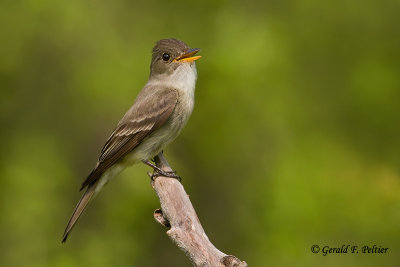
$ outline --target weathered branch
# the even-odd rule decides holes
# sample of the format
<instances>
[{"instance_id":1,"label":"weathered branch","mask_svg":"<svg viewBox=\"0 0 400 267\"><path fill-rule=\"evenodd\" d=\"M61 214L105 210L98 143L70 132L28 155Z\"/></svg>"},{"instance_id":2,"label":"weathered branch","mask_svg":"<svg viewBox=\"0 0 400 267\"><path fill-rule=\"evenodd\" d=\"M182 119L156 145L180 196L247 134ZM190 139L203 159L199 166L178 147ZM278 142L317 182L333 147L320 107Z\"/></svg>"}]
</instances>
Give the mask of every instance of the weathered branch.
<instances>
[{"instance_id":1,"label":"weathered branch","mask_svg":"<svg viewBox=\"0 0 400 267\"><path fill-rule=\"evenodd\" d=\"M154 213L154 218L162 225L170 228L166 233L178 247L185 252L192 262L194 266L209 267L243 267L247 266L246 262L240 261L237 257L223 253L216 248L209 240L201 225L196 213L182 185L177 179L160 176L152 180L152 185L160 200L161 205L161 209L157 209ZM155 159L156 165L165 171L173 171L161 152Z\"/></svg>"}]
</instances>

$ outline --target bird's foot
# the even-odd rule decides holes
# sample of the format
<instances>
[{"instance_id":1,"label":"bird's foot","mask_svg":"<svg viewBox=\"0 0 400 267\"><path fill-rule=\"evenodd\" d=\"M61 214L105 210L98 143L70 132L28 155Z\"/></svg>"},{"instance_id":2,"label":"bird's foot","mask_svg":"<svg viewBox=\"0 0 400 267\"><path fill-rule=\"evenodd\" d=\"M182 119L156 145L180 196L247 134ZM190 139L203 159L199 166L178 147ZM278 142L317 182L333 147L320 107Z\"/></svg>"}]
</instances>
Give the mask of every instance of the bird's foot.
<instances>
[{"instance_id":1,"label":"bird's foot","mask_svg":"<svg viewBox=\"0 0 400 267\"><path fill-rule=\"evenodd\" d=\"M162 176L171 178L175 178L176 179L180 182L181 182L181 177L177 175L175 171L166 171L160 170L162 171L156 170L154 170L154 172L151 177L152 180L154 181L156 177Z\"/></svg>"},{"instance_id":2,"label":"bird's foot","mask_svg":"<svg viewBox=\"0 0 400 267\"><path fill-rule=\"evenodd\" d=\"M153 168L154 172L153 174L149 174L150 178L151 176L152 181L154 181L154 179L160 176L168 177L170 178L174 178L180 181L181 183L181 177L177 175L175 171L165 171L160 168L149 161L143 160L142 162L147 165Z\"/></svg>"}]
</instances>

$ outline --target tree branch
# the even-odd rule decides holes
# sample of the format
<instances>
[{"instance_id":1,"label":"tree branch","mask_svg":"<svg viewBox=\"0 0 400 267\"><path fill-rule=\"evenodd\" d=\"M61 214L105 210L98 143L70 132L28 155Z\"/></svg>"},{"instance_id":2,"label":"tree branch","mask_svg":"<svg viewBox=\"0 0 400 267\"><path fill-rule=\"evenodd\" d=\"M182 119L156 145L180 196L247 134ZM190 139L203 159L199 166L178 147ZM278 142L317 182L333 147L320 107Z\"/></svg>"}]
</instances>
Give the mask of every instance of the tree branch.
<instances>
[{"instance_id":1,"label":"tree branch","mask_svg":"<svg viewBox=\"0 0 400 267\"><path fill-rule=\"evenodd\" d=\"M182 185L177 179L160 176L152 180L152 187L156 192L160 200L161 205L161 209L157 209L154 213L154 218L162 225L170 228L166 233L171 239L190 259L194 266L209 267L247 267L247 263L234 256L225 254L217 249L209 240L201 225L196 213ZM155 162L158 167L165 171L172 171L162 152L155 157Z\"/></svg>"}]
</instances>

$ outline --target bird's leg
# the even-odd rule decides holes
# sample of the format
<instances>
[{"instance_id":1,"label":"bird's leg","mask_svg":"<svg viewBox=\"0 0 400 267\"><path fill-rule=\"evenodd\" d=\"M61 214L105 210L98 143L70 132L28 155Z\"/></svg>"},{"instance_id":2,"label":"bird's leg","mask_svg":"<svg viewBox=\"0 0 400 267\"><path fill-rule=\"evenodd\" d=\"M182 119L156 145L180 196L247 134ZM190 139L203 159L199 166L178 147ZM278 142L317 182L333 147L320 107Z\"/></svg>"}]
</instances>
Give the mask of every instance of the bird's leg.
<instances>
[{"instance_id":1,"label":"bird's leg","mask_svg":"<svg viewBox=\"0 0 400 267\"><path fill-rule=\"evenodd\" d=\"M153 168L155 170L153 171L162 172L162 169L158 167L152 163L148 160L142 160L143 163Z\"/></svg>"},{"instance_id":2,"label":"bird's leg","mask_svg":"<svg viewBox=\"0 0 400 267\"><path fill-rule=\"evenodd\" d=\"M181 177L177 175L175 171L165 171L160 168L152 163L148 160L142 160L143 163L153 168L154 172L151 176L151 178L154 182L154 178L156 178L160 176L164 176L166 177L178 179L181 183Z\"/></svg>"}]
</instances>

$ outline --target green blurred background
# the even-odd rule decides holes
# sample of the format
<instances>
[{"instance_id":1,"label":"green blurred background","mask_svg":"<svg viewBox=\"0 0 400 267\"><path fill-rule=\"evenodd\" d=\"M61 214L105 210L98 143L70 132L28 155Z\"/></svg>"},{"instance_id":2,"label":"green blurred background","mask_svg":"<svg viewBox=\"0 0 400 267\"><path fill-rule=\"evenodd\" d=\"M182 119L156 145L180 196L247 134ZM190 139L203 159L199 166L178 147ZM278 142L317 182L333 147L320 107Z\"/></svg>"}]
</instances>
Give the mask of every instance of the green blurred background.
<instances>
[{"instance_id":1,"label":"green blurred background","mask_svg":"<svg viewBox=\"0 0 400 267\"><path fill-rule=\"evenodd\" d=\"M178 139L165 150L166 157L179 173L210 239L223 252L234 255L254 266L398 266L400 256L400 1L276 1L211 1L197 2L175 1L98 1L2 0L0 4L0 84L1 88L0 221L0 266L190 266L190 262L167 237L164 229L154 221L152 213L160 205L146 175L149 167L138 165L127 170L109 184L92 203L64 246L60 242L66 223L80 195L78 188L95 163L103 144L148 78L152 45L159 39L171 37L182 39L193 47L200 47L203 58L197 62L198 76L195 110L187 126ZM310 247L314 245L338 247L344 244L389 247L387 254L340 254L324 256L311 253Z\"/></svg>"}]
</instances>

